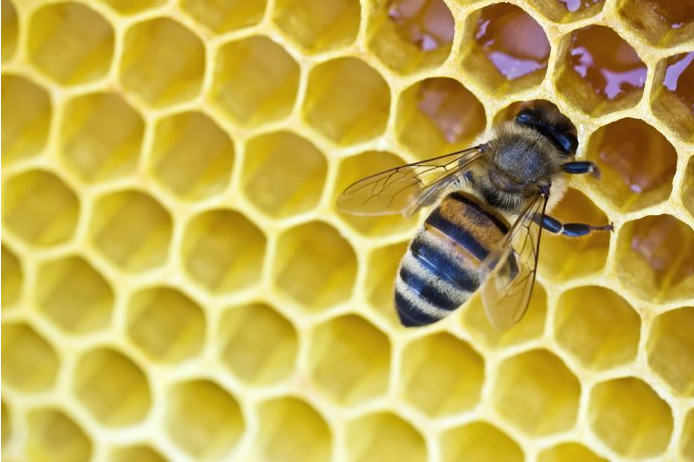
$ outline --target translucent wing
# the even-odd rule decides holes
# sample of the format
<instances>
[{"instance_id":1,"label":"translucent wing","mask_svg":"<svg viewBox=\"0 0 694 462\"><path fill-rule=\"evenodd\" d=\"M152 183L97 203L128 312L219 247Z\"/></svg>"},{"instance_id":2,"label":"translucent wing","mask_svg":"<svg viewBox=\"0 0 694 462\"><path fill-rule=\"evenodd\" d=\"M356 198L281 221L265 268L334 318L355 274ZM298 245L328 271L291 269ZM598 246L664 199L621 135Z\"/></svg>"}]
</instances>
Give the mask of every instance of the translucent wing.
<instances>
[{"instance_id":1,"label":"translucent wing","mask_svg":"<svg viewBox=\"0 0 694 462\"><path fill-rule=\"evenodd\" d=\"M516 324L526 312L532 293L536 274L542 228L536 222L540 223L545 211L547 196L539 193L530 202L519 216L507 235L485 260L484 264L490 272L481 290L483 303L490 323L498 330L506 330Z\"/></svg>"},{"instance_id":2,"label":"translucent wing","mask_svg":"<svg viewBox=\"0 0 694 462\"><path fill-rule=\"evenodd\" d=\"M481 148L477 146L465 150L384 171L359 180L344 190L337 200L337 206L342 211L358 215L379 215L401 213L406 216L414 213L421 207L433 203L453 183L458 179L465 169L480 158Z\"/></svg>"}]
</instances>

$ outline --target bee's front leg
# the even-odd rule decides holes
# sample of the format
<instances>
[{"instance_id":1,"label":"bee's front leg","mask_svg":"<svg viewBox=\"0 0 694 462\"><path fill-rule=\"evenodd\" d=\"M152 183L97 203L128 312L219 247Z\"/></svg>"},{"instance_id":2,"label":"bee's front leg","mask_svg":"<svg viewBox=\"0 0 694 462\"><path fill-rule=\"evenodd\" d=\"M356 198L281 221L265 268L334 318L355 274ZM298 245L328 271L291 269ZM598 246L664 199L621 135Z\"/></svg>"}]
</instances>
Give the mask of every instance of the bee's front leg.
<instances>
[{"instance_id":1,"label":"bee's front leg","mask_svg":"<svg viewBox=\"0 0 694 462\"><path fill-rule=\"evenodd\" d=\"M600 171L598 167L593 162L587 161L576 161L562 164L562 170L567 173L572 174L584 174L589 173L596 178L600 178Z\"/></svg>"},{"instance_id":2,"label":"bee's front leg","mask_svg":"<svg viewBox=\"0 0 694 462\"><path fill-rule=\"evenodd\" d=\"M600 231L613 231L614 227L611 223L603 226L597 226L581 223L563 223L556 219L548 215L543 215L540 225L548 231L554 234L560 234L571 237L577 237Z\"/></svg>"}]
</instances>

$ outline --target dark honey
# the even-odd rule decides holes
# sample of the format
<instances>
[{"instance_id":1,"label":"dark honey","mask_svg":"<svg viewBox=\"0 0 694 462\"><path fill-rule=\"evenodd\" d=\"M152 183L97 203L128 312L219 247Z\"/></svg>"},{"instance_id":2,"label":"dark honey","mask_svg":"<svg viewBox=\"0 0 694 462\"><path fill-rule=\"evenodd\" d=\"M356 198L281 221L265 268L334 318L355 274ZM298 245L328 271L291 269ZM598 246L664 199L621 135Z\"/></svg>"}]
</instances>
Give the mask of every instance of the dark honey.
<instances>
[{"instance_id":1,"label":"dark honey","mask_svg":"<svg viewBox=\"0 0 694 462\"><path fill-rule=\"evenodd\" d=\"M390 0L386 5L388 16L396 25L396 29L401 37L407 41L413 43L425 51L430 51L452 43L455 29L455 24L453 16L443 0Z\"/></svg>"},{"instance_id":2,"label":"dark honey","mask_svg":"<svg viewBox=\"0 0 694 462\"><path fill-rule=\"evenodd\" d=\"M475 39L482 50L489 60L506 79L513 80L546 69L550 50L550 46L543 29L533 18L520 8L506 3L502 3L487 7L482 10L478 19L475 31Z\"/></svg>"},{"instance_id":3,"label":"dark honey","mask_svg":"<svg viewBox=\"0 0 694 462\"><path fill-rule=\"evenodd\" d=\"M566 10L572 13L587 9L589 7L603 2L603 0L557 0Z\"/></svg>"},{"instance_id":4,"label":"dark honey","mask_svg":"<svg viewBox=\"0 0 694 462\"><path fill-rule=\"evenodd\" d=\"M694 52L678 54L668 59L663 81L663 87L668 91L672 93L680 99L694 115L694 63Z\"/></svg>"}]
</instances>

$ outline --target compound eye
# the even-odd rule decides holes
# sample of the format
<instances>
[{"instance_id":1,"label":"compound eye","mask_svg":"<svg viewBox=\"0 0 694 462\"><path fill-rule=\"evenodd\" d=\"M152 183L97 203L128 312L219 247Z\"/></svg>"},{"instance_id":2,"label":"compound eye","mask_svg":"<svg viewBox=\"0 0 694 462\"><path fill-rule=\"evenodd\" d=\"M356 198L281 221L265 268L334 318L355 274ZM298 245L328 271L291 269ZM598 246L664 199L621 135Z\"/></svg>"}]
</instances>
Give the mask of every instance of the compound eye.
<instances>
[{"instance_id":1,"label":"compound eye","mask_svg":"<svg viewBox=\"0 0 694 462\"><path fill-rule=\"evenodd\" d=\"M564 151L568 154L572 155L576 152L578 145L578 141L575 135L571 134L571 133L555 131L555 137L562 147Z\"/></svg>"},{"instance_id":2,"label":"compound eye","mask_svg":"<svg viewBox=\"0 0 694 462\"><path fill-rule=\"evenodd\" d=\"M516 114L515 121L520 124L529 125L535 125L539 122L537 117L535 113L532 109L525 109Z\"/></svg>"}]
</instances>

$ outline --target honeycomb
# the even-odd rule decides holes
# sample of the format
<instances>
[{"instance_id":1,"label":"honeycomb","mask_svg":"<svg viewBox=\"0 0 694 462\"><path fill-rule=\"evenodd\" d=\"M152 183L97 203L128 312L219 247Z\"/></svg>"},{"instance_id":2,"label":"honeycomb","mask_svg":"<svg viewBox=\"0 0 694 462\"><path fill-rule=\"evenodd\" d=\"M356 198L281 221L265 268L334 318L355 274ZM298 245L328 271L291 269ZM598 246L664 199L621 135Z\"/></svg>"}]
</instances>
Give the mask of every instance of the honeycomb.
<instances>
[{"instance_id":1,"label":"honeycomb","mask_svg":"<svg viewBox=\"0 0 694 462\"><path fill-rule=\"evenodd\" d=\"M102 461L230 460L249 461L507 461L694 460L694 7L690 1L666 0L135 0L2 0L2 453L5 460ZM562 220L615 224L615 231L575 240L544 235L537 286L526 318L509 332L491 329L477 296L444 322L411 331L400 326L393 310L392 287L398 262L422 217L362 217L337 212L334 199L349 182L380 170L452 151L470 143L487 128L511 118L521 102L551 101L578 126L579 157L599 164L603 180L574 178L555 215Z\"/></svg>"}]
</instances>

